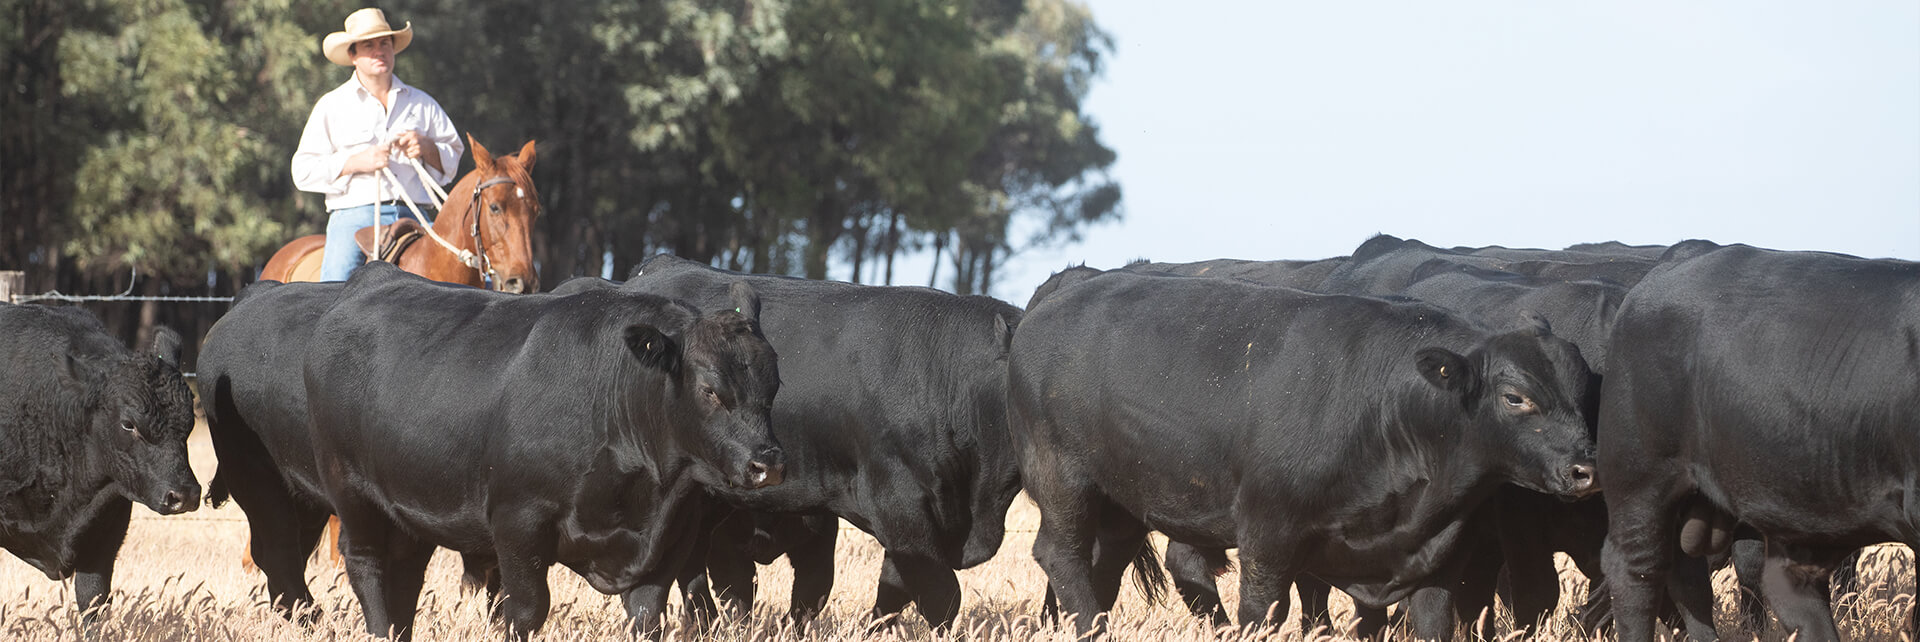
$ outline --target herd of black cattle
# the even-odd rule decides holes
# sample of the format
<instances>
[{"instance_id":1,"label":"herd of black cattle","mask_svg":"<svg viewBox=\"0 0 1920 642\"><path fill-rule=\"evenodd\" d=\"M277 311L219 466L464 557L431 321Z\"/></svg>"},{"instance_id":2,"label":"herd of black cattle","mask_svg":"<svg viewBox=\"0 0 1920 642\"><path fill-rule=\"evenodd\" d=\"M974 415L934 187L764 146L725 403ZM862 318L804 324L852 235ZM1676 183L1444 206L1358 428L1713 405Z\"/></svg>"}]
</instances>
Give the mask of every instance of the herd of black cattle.
<instances>
[{"instance_id":1,"label":"herd of black cattle","mask_svg":"<svg viewBox=\"0 0 1920 642\"><path fill-rule=\"evenodd\" d=\"M252 284L203 341L198 390L219 464L207 497L241 505L274 606L291 615L312 604L304 568L330 513L340 517L340 548L370 633L409 635L428 559L437 546L461 553L468 583L484 587L510 632L536 631L550 612L546 570L561 563L623 602L637 633L656 633L670 591L677 583L692 614L736 614L753 600L755 565L786 555L795 569L791 613L802 620L821 609L832 584L838 519L871 533L886 551L873 614L899 613L911 602L937 628L953 622L961 599L955 571L985 562L1002 544L1007 509L1024 488L1042 513L1033 553L1049 580L1044 603L1083 631L1102 626L1130 565L1150 590L1168 581L1147 533L1163 532L1174 586L1196 614L1228 621L1212 579L1239 548L1239 622L1284 621L1296 585L1305 622L1324 621L1331 587L1353 596L1361 637L1381 629L1394 602L1421 639L1445 638L1491 603L1503 572L1517 622L1533 623L1560 601L1554 552L1564 552L1594 583L1582 620L1633 642L1649 641L1661 620L1699 640L1715 638L1709 570L1731 555L1743 582L1800 641L1837 639L1827 581L1859 547L1920 539L1920 263L1687 241L1670 247L1589 244L1561 250L1438 247L1380 235L1345 257L1314 261L1220 261L1069 269L1052 276L1022 309L988 297L733 273L665 255L647 261L624 283L574 278L550 294L510 295L437 283L373 263L342 284ZM132 353L77 308L0 306L0 545L55 579L72 576L81 608L104 604L133 501L166 515L196 509L202 492L186 463L194 400L172 359Z\"/></svg>"}]
</instances>

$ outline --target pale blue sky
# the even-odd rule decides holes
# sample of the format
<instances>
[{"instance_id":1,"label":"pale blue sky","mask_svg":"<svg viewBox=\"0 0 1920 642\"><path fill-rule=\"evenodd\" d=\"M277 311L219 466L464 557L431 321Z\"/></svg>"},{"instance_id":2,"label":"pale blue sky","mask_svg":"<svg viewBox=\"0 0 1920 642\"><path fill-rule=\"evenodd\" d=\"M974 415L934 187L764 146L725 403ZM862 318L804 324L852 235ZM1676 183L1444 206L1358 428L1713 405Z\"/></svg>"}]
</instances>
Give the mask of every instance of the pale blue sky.
<instances>
[{"instance_id":1,"label":"pale blue sky","mask_svg":"<svg viewBox=\"0 0 1920 642\"><path fill-rule=\"evenodd\" d=\"M1111 171L1124 188L1124 220L1089 229L1081 243L1056 250L1027 252L1002 265L992 294L1019 305L1053 271L1078 262L1109 269L1141 257L1157 260L1320 258L1345 254L1376 231L1438 244L1557 248L1583 241L1666 243L1691 238L1920 260L1920 4L1911 0L1822 2L1638 1L1257 2L1088 0L1097 22L1116 38L1116 49L1086 106L1119 159ZM902 266L895 283L925 285L929 258L921 254Z\"/></svg>"}]
</instances>

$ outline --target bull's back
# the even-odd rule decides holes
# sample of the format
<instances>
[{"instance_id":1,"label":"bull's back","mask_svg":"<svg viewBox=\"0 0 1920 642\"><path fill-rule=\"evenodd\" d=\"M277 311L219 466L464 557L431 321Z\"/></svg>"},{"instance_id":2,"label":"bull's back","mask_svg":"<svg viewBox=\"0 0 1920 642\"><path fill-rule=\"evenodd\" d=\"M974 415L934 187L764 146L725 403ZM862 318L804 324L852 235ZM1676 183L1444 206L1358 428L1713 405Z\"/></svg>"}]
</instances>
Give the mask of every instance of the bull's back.
<instances>
[{"instance_id":1,"label":"bull's back","mask_svg":"<svg viewBox=\"0 0 1920 642\"><path fill-rule=\"evenodd\" d=\"M338 297L339 284L305 284L282 286L269 283L250 287L231 310L208 332L197 364L209 429L217 454L223 459L261 456L253 448L263 448L284 478L309 495L318 496L319 490L311 443L307 436L306 390L300 373L305 350L319 319Z\"/></svg>"}]
</instances>

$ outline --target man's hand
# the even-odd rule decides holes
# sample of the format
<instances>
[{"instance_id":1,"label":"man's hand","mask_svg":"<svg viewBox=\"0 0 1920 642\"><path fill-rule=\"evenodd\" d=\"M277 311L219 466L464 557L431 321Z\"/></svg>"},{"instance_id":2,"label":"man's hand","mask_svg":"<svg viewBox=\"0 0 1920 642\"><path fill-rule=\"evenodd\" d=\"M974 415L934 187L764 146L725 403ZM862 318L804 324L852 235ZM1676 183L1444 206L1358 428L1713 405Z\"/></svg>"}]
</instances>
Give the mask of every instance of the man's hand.
<instances>
[{"instance_id":1,"label":"man's hand","mask_svg":"<svg viewBox=\"0 0 1920 642\"><path fill-rule=\"evenodd\" d=\"M392 143L380 143L367 148L350 156L343 165L341 175L348 175L378 172L388 166L388 158L392 148Z\"/></svg>"},{"instance_id":2,"label":"man's hand","mask_svg":"<svg viewBox=\"0 0 1920 642\"><path fill-rule=\"evenodd\" d=\"M433 150L432 142L417 130L407 130L399 133L393 141L394 148L401 152L406 157L419 159L426 165L437 171L445 172L441 166L440 153L426 154L427 150Z\"/></svg>"}]
</instances>

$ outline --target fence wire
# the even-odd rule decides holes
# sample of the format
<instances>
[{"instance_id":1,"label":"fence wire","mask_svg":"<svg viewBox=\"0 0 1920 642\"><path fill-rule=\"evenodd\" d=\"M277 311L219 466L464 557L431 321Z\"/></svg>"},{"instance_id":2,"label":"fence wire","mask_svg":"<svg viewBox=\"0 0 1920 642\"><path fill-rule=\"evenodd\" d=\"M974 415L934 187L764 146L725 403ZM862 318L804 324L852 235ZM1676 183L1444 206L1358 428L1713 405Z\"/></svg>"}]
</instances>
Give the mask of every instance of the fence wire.
<instances>
[{"instance_id":1,"label":"fence wire","mask_svg":"<svg viewBox=\"0 0 1920 642\"><path fill-rule=\"evenodd\" d=\"M138 279L137 268L130 266L130 278L128 288L118 295L70 295L61 293L57 290L35 295L15 295L12 302L24 304L37 301L86 302L144 301L165 302L231 302L234 297L198 296L137 296L132 294Z\"/></svg>"}]
</instances>

